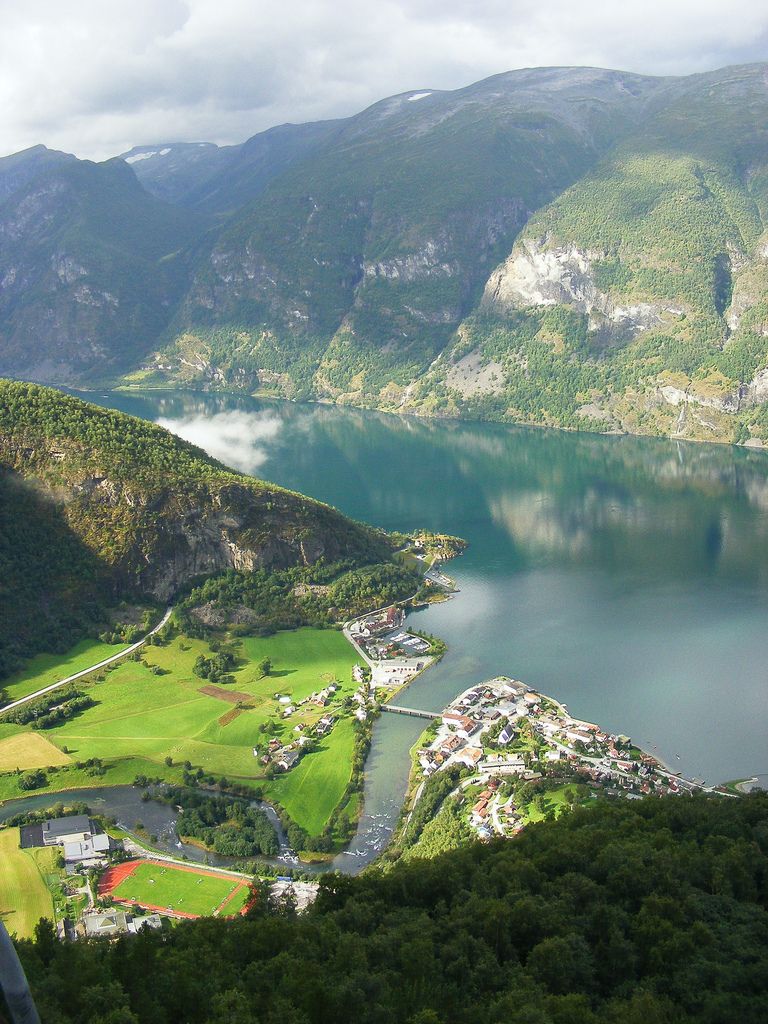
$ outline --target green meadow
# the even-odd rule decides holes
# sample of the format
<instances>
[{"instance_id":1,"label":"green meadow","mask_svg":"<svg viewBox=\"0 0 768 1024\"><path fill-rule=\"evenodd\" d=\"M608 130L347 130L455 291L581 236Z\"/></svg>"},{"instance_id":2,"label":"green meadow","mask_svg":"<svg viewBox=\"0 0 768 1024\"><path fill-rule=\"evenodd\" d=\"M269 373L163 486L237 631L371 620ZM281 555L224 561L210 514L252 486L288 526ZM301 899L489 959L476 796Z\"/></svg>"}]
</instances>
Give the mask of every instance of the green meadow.
<instances>
[{"instance_id":1,"label":"green meadow","mask_svg":"<svg viewBox=\"0 0 768 1024\"><path fill-rule=\"evenodd\" d=\"M55 851L51 849L23 850L19 849L19 828L8 828L0 832L0 918L10 933L15 933L20 939L33 936L34 928L40 917L53 917L53 902L51 892L46 882L45 874L54 870Z\"/></svg>"},{"instance_id":2,"label":"green meadow","mask_svg":"<svg viewBox=\"0 0 768 1024\"><path fill-rule=\"evenodd\" d=\"M115 645L103 643L92 639L83 639L63 654L39 654L29 660L23 669L10 676L0 684L0 689L7 691L9 701L14 701L85 669L118 653L129 645L122 643Z\"/></svg>"},{"instance_id":3,"label":"green meadow","mask_svg":"<svg viewBox=\"0 0 768 1024\"><path fill-rule=\"evenodd\" d=\"M262 777L263 767L253 754L253 747L269 738L260 728L288 743L297 736L296 725L313 726L326 711L338 711L338 701L355 689L351 676L356 654L339 631L304 628L263 638L243 639L232 683L220 689L248 696L236 715L222 722L236 704L201 692L209 683L193 674L196 657L212 654L206 642L178 636L165 647L151 646L142 650L143 663L126 660L103 672L104 680L87 685L97 704L59 727L45 731L44 736L69 755L76 764L50 771L47 791L131 782L136 774L159 775L178 783L184 762L213 775L242 784L263 785L269 796L283 805L294 820L311 834L321 831L345 789L350 773L354 723L348 718L339 722L314 753L305 756L293 771L268 783ZM334 703L325 709L308 704L283 721L280 695L298 701L335 680L342 686ZM22 795L15 774L0 776L0 800ZM76 765L92 758L101 758L107 771L101 776ZM272 661L272 672L262 679L256 665L266 657ZM0 724L0 739L19 733L22 727ZM169 756L174 764L170 767L164 762ZM151 671L156 665L162 674Z\"/></svg>"},{"instance_id":4,"label":"green meadow","mask_svg":"<svg viewBox=\"0 0 768 1024\"><path fill-rule=\"evenodd\" d=\"M320 833L342 797L351 776L351 766L354 743L354 721L348 718L338 722L330 734L322 740L319 751L302 759L291 772L276 777L267 787L267 795L283 806L294 820L302 826L311 836Z\"/></svg>"}]
</instances>

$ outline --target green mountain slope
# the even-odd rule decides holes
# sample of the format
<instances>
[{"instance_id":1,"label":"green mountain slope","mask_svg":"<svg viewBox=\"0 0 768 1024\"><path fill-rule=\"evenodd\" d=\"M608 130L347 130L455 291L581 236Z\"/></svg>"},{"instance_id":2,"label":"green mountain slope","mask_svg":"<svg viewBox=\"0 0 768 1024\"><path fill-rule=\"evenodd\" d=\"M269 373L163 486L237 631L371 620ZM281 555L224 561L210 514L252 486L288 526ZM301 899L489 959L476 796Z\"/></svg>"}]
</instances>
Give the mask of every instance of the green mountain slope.
<instances>
[{"instance_id":1,"label":"green mountain slope","mask_svg":"<svg viewBox=\"0 0 768 1024\"><path fill-rule=\"evenodd\" d=\"M207 920L110 942L59 943L50 927L40 927L36 941L18 944L43 1019L58 1024L101 1024L109 1021L144 1024L280 1021L295 1024L468 1024L473 1020L499 1024L762 1024L768 1013L768 912L765 888L768 851L768 805L764 794L738 800L672 799L590 808L529 829L517 840L470 847L435 859L403 864L384 877L373 873L354 879L331 875L322 880L318 902L305 914L281 913L258 903L249 920Z\"/></svg>"},{"instance_id":2,"label":"green mountain slope","mask_svg":"<svg viewBox=\"0 0 768 1024\"><path fill-rule=\"evenodd\" d=\"M765 247L768 153L768 102L763 65L698 76L668 86L653 100L642 124L589 173L530 219L507 260L490 276L479 311L466 322L454 347L420 391L426 401L442 390L444 404L477 414L571 425L593 421L615 428L710 438L743 437L750 421L762 437L768 362Z\"/></svg>"},{"instance_id":3,"label":"green mountain slope","mask_svg":"<svg viewBox=\"0 0 768 1024\"><path fill-rule=\"evenodd\" d=\"M124 371L145 354L166 324L185 283L189 250L204 225L199 218L154 199L142 189L129 167L117 159L100 164L64 159L41 160L35 151L28 151L25 175L17 166L14 179L18 184L0 205L0 373L61 382Z\"/></svg>"},{"instance_id":4,"label":"green mountain slope","mask_svg":"<svg viewBox=\"0 0 768 1024\"><path fill-rule=\"evenodd\" d=\"M528 215L583 175L616 138L622 135L659 84L654 80L604 71L555 69L505 74L459 91L406 94L384 101L342 124L326 143L288 169L224 227L206 259L202 260L173 326L179 338L158 360L176 377L248 382L289 394L315 393L357 400L376 395L391 382L403 388L428 366L481 294L487 275L508 250Z\"/></svg>"},{"instance_id":5,"label":"green mountain slope","mask_svg":"<svg viewBox=\"0 0 768 1024\"><path fill-rule=\"evenodd\" d=\"M392 546L384 534L349 520L328 506L283 489L228 470L200 450L159 427L120 413L108 411L39 385L0 382L0 676L20 657L65 644L120 598L146 595L165 602L196 578L232 569L277 569L343 560L359 565L385 560Z\"/></svg>"},{"instance_id":6,"label":"green mountain slope","mask_svg":"<svg viewBox=\"0 0 768 1024\"><path fill-rule=\"evenodd\" d=\"M178 144L135 148L121 161L95 165L39 148L0 161L0 373L47 381L104 381L230 389L295 398L319 398L423 415L464 416L758 443L768 436L768 238L764 229L768 161L766 65L757 64L680 78L651 78L600 69L557 68L514 71L450 92L425 90L388 98L349 119L273 128L236 147Z\"/></svg>"}]
</instances>

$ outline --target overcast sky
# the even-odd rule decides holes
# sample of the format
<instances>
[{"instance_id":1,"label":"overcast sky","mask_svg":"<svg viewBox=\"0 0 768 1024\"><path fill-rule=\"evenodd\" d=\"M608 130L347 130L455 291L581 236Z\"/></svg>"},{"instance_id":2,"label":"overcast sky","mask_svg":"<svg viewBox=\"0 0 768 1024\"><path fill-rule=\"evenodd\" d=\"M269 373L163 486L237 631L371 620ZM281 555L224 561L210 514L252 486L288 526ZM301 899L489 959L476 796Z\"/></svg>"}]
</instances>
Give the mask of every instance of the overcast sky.
<instances>
[{"instance_id":1,"label":"overcast sky","mask_svg":"<svg viewBox=\"0 0 768 1024\"><path fill-rule=\"evenodd\" d=\"M0 153L9 153L39 143L99 160L136 145L172 141L238 142L274 124L349 115L385 96L420 88L457 88L498 72L521 67L552 65L594 65L654 74L682 74L768 58L768 3L762 0L332 0L29 0L0 0Z\"/></svg>"}]
</instances>

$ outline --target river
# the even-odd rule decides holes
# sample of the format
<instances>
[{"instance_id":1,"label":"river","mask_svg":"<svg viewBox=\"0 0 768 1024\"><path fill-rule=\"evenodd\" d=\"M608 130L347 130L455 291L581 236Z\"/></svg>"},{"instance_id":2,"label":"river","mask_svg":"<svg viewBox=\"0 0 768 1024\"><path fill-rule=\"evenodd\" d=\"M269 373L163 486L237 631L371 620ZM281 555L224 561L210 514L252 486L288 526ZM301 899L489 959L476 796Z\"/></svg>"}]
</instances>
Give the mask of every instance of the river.
<instances>
[{"instance_id":1,"label":"river","mask_svg":"<svg viewBox=\"0 0 768 1024\"><path fill-rule=\"evenodd\" d=\"M768 771L768 454L730 447L631 437L607 437L500 425L418 420L350 409L178 392L84 394L87 399L164 424L229 465L331 503L356 519L403 532L421 527L460 535L471 545L449 568L461 590L453 600L414 614L415 624L446 639L449 653L397 699L436 712L471 683L502 673L514 676L566 703L573 714L626 734L682 772L714 783ZM376 726L366 774L366 812L350 854L337 858L337 866L356 870L383 844L398 814L408 771L407 751L421 729L418 720L384 715Z\"/></svg>"}]
</instances>

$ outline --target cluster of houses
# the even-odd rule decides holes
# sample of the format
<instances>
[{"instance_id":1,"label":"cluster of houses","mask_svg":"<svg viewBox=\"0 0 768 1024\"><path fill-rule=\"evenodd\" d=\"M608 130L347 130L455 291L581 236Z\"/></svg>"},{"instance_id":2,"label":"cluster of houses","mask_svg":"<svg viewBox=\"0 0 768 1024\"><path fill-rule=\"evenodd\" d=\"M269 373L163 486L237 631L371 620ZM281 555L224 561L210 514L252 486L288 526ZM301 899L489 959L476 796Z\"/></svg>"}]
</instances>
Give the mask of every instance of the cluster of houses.
<instances>
[{"instance_id":1,"label":"cluster of houses","mask_svg":"<svg viewBox=\"0 0 768 1024\"><path fill-rule=\"evenodd\" d=\"M298 735L289 744L278 738L270 740L266 752L262 753L259 747L253 746L253 756L258 758L265 767L273 764L280 770L286 772L291 770L299 760L306 746L310 744L314 738L321 738L330 732L337 717L331 713L325 713L314 726L307 727L302 723L297 724L293 731ZM289 719L298 709L307 705L326 708L340 689L339 684L332 682L322 689L313 693L294 704L290 696L275 694L275 698L280 706L282 719Z\"/></svg>"},{"instance_id":2,"label":"cluster of houses","mask_svg":"<svg viewBox=\"0 0 768 1024\"><path fill-rule=\"evenodd\" d=\"M466 804L469 823L482 838L514 835L526 825L526 817L502 783L509 775L523 781L555 775L580 781L609 796L622 794L636 799L644 795L691 792L704 784L670 772L655 758L633 747L628 737L606 733L596 725L572 718L565 707L514 680L500 677L466 691L444 712L431 743L417 752L423 778L454 765L470 770L471 774L462 779L461 787L474 794Z\"/></svg>"},{"instance_id":3,"label":"cluster of houses","mask_svg":"<svg viewBox=\"0 0 768 1024\"><path fill-rule=\"evenodd\" d=\"M426 656L430 650L430 644L422 638L405 630L403 626L405 616L402 609L394 606L364 616L352 622L349 627L350 634L355 643L362 649L371 661L383 661Z\"/></svg>"},{"instance_id":4,"label":"cluster of houses","mask_svg":"<svg viewBox=\"0 0 768 1024\"><path fill-rule=\"evenodd\" d=\"M403 629L404 612L395 606L364 616L350 623L346 630L349 638L367 662L371 671L371 687L376 688L400 688L431 663L430 644L422 638Z\"/></svg>"}]
</instances>

